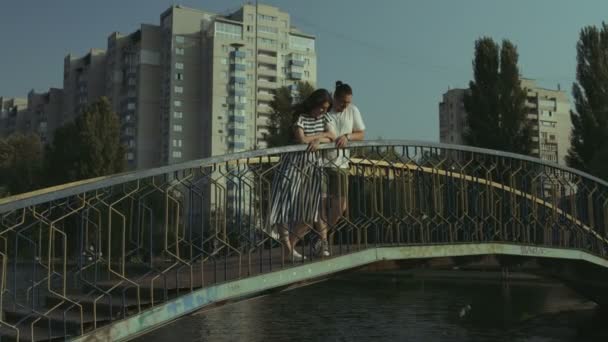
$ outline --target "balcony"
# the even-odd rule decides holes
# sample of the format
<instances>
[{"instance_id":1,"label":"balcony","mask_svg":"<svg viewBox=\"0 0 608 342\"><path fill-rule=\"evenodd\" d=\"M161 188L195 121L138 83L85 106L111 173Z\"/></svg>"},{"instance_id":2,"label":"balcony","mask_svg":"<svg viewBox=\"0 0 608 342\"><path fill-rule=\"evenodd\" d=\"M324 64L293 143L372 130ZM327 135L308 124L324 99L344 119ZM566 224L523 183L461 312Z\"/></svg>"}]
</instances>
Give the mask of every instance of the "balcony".
<instances>
[{"instance_id":1,"label":"balcony","mask_svg":"<svg viewBox=\"0 0 608 342\"><path fill-rule=\"evenodd\" d=\"M237 50L236 51L232 51L234 52L232 53L235 58L246 58L246 53L245 51Z\"/></svg>"},{"instance_id":2,"label":"balcony","mask_svg":"<svg viewBox=\"0 0 608 342\"><path fill-rule=\"evenodd\" d=\"M228 128L228 133L231 135L241 136L245 136L246 134L246 130L244 129L234 128L230 128L229 130Z\"/></svg>"},{"instance_id":3,"label":"balcony","mask_svg":"<svg viewBox=\"0 0 608 342\"><path fill-rule=\"evenodd\" d=\"M257 83L258 88L263 89L271 89L273 90L277 88L277 84L276 82L262 79L259 79Z\"/></svg>"},{"instance_id":4,"label":"balcony","mask_svg":"<svg viewBox=\"0 0 608 342\"><path fill-rule=\"evenodd\" d=\"M268 76L275 77L277 76L277 72L276 69L266 68L259 68L258 71L258 75L263 76Z\"/></svg>"},{"instance_id":5,"label":"balcony","mask_svg":"<svg viewBox=\"0 0 608 342\"><path fill-rule=\"evenodd\" d=\"M527 118L531 120L538 120L538 115L536 114L527 114Z\"/></svg>"},{"instance_id":6,"label":"balcony","mask_svg":"<svg viewBox=\"0 0 608 342\"><path fill-rule=\"evenodd\" d=\"M232 82L236 83L245 84L246 82L246 78L241 76L235 76L233 75L230 77L231 81Z\"/></svg>"},{"instance_id":7,"label":"balcony","mask_svg":"<svg viewBox=\"0 0 608 342\"><path fill-rule=\"evenodd\" d=\"M274 95L273 93L265 92L258 92L258 97L257 95L258 100L263 101L273 101L274 99Z\"/></svg>"},{"instance_id":8,"label":"balcony","mask_svg":"<svg viewBox=\"0 0 608 342\"><path fill-rule=\"evenodd\" d=\"M245 148L245 143L243 142L229 142L228 144L229 148L239 150L241 150Z\"/></svg>"},{"instance_id":9,"label":"balcony","mask_svg":"<svg viewBox=\"0 0 608 342\"><path fill-rule=\"evenodd\" d=\"M240 115L236 114L230 114L229 117L228 122L231 123L245 123L245 116Z\"/></svg>"},{"instance_id":10,"label":"balcony","mask_svg":"<svg viewBox=\"0 0 608 342\"><path fill-rule=\"evenodd\" d=\"M243 89L238 89L232 88L231 90L231 94L235 96L239 96L243 97L246 96L246 91Z\"/></svg>"},{"instance_id":11,"label":"balcony","mask_svg":"<svg viewBox=\"0 0 608 342\"><path fill-rule=\"evenodd\" d=\"M305 64L304 60L291 59L290 62L290 63L292 66L303 67Z\"/></svg>"},{"instance_id":12,"label":"balcony","mask_svg":"<svg viewBox=\"0 0 608 342\"><path fill-rule=\"evenodd\" d=\"M259 105L257 108L258 113L261 115L267 114L271 114L273 110L272 109L270 106L266 105Z\"/></svg>"},{"instance_id":13,"label":"balcony","mask_svg":"<svg viewBox=\"0 0 608 342\"><path fill-rule=\"evenodd\" d=\"M238 63L235 63L231 64L231 70L238 71L246 71L246 65L244 64Z\"/></svg>"},{"instance_id":14,"label":"balcony","mask_svg":"<svg viewBox=\"0 0 608 342\"><path fill-rule=\"evenodd\" d=\"M302 80L303 76L304 75L300 72L293 72L293 71L289 73L289 77L294 80Z\"/></svg>"},{"instance_id":15,"label":"balcony","mask_svg":"<svg viewBox=\"0 0 608 342\"><path fill-rule=\"evenodd\" d=\"M246 104L242 103L234 103L232 105L231 103L231 107L234 109L239 110L245 110L246 106Z\"/></svg>"},{"instance_id":16,"label":"balcony","mask_svg":"<svg viewBox=\"0 0 608 342\"><path fill-rule=\"evenodd\" d=\"M275 64L277 63L277 59L276 56L272 56L267 54L258 54L257 59L258 63Z\"/></svg>"}]
</instances>

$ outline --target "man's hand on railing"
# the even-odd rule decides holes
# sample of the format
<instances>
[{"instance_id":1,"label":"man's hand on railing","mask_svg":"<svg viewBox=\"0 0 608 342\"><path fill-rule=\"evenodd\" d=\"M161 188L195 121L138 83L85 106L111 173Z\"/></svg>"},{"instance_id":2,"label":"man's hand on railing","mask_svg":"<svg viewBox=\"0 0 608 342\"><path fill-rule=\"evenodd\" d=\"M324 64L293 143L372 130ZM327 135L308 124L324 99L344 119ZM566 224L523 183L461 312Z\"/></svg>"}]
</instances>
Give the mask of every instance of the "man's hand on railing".
<instances>
[{"instance_id":1,"label":"man's hand on railing","mask_svg":"<svg viewBox=\"0 0 608 342\"><path fill-rule=\"evenodd\" d=\"M335 144L337 148L346 148L349 140L347 135L346 134L341 136L336 139Z\"/></svg>"}]
</instances>

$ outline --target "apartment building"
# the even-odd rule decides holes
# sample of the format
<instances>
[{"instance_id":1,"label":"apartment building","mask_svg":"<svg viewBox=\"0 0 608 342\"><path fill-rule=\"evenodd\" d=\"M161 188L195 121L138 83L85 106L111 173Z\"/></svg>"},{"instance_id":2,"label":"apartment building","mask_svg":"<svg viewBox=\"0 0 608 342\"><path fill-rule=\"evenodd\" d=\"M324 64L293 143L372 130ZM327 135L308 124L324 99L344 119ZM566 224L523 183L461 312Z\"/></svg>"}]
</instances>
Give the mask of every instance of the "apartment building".
<instances>
[{"instance_id":1,"label":"apartment building","mask_svg":"<svg viewBox=\"0 0 608 342\"><path fill-rule=\"evenodd\" d=\"M532 122L533 134L532 138L533 146L531 155L544 160L566 165L566 156L570 146L570 135L572 128L570 117L570 106L567 94L559 88L556 90L539 87L533 79L521 78L521 86L526 93L526 107L528 111L527 116ZM466 121L466 112L464 106L464 98L469 89L449 89L443 96L439 106L439 123L440 139L441 143L458 144L465 144L463 136L467 128Z\"/></svg>"},{"instance_id":2,"label":"apartment building","mask_svg":"<svg viewBox=\"0 0 608 342\"><path fill-rule=\"evenodd\" d=\"M126 149L127 164L130 169L138 169L154 167L161 164L159 153L161 144L159 139L161 118L161 85L163 69L161 65L161 30L159 26L145 24L131 34L125 35L115 32L108 37L105 70L105 94L111 103L113 111L118 115L121 123L121 141Z\"/></svg>"},{"instance_id":3,"label":"apartment building","mask_svg":"<svg viewBox=\"0 0 608 342\"><path fill-rule=\"evenodd\" d=\"M75 57L69 53L64 59L64 72L63 87L65 95L63 112L61 119L61 124L65 124L74 120L86 108L87 104L91 103L105 94L105 66L106 62L105 58L106 52L100 49L91 49L84 57Z\"/></svg>"},{"instance_id":4,"label":"apartment building","mask_svg":"<svg viewBox=\"0 0 608 342\"><path fill-rule=\"evenodd\" d=\"M27 99L23 98L9 97L0 97L0 137L6 137L15 132L22 130L25 115L25 111L27 108Z\"/></svg>"}]
</instances>

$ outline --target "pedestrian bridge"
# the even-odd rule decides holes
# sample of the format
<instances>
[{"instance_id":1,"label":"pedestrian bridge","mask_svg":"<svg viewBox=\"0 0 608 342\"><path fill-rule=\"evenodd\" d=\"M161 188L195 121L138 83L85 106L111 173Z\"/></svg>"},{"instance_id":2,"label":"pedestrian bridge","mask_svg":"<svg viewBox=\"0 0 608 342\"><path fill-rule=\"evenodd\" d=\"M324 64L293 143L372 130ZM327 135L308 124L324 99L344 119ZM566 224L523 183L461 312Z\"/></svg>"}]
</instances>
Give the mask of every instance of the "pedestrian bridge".
<instances>
[{"instance_id":1,"label":"pedestrian bridge","mask_svg":"<svg viewBox=\"0 0 608 342\"><path fill-rule=\"evenodd\" d=\"M602 305L608 305L608 184L582 172L525 156L461 146L405 141L371 141L354 143L346 150L335 151L332 146L323 146L319 154L339 153L350 159L348 174L348 210L330 232L331 257L319 258L313 254L310 239L318 233L313 230L296 248L308 258L295 259L287 257L276 235L267 224L272 178L288 176L279 173L277 166L281 156L305 151L304 145L231 154L152 169L87 180L0 199L0 341L40 341L73 339L79 341L129 340L188 314L233 301L299 286L346 271L388 261L452 258L465 260L474 256L497 255L506 267L527 260L537 260L544 274L555 276ZM327 169L316 163L311 167Z\"/></svg>"}]
</instances>

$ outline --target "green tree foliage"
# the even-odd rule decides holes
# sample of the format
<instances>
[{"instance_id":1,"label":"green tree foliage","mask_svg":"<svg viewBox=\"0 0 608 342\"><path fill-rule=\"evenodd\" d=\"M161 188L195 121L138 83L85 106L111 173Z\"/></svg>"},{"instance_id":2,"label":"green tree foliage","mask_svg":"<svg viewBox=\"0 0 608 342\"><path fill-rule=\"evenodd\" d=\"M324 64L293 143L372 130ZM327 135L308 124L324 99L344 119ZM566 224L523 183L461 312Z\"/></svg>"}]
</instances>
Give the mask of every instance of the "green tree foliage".
<instances>
[{"instance_id":1,"label":"green tree foliage","mask_svg":"<svg viewBox=\"0 0 608 342\"><path fill-rule=\"evenodd\" d=\"M296 113L294 104L299 103L308 97L314 90L313 86L307 82L298 82L297 89L298 97L294 98L289 88L285 87L278 88L270 105L272 110L268 123L268 128L269 132L265 137L269 147L275 147L288 145L293 143L293 126L297 118L300 113Z\"/></svg>"},{"instance_id":2,"label":"green tree foliage","mask_svg":"<svg viewBox=\"0 0 608 342\"><path fill-rule=\"evenodd\" d=\"M5 189L4 195L21 193L36 189L40 186L41 182L43 162L42 155L42 145L39 136L32 134L26 135L18 134L14 134L4 139L0 140L0 178Z\"/></svg>"},{"instance_id":3,"label":"green tree foliage","mask_svg":"<svg viewBox=\"0 0 608 342\"><path fill-rule=\"evenodd\" d=\"M577 47L577 81L573 86L573 96L575 104L575 111L571 112L571 119L573 126L571 138L571 147L568 153L567 162L571 167L588 172L604 179L608 179L608 31L608 27L604 22L600 28L593 26L586 27L581 30Z\"/></svg>"},{"instance_id":4,"label":"green tree foliage","mask_svg":"<svg viewBox=\"0 0 608 342\"><path fill-rule=\"evenodd\" d=\"M125 151L120 141L120 124L117 115L112 112L109 101L103 97L91 104L83 114L76 119L74 123L68 124L56 131L53 143L48 152L48 164L51 175L51 182L55 184L112 174L123 171L125 167Z\"/></svg>"},{"instance_id":5,"label":"green tree foliage","mask_svg":"<svg viewBox=\"0 0 608 342\"><path fill-rule=\"evenodd\" d=\"M465 97L464 103L467 114L467 122L468 128L464 136L467 145L525 154L529 154L531 150L531 123L526 119L525 92L521 87L518 66L518 55L516 47L509 40L504 40L501 47L490 38L484 37L475 42L475 56L473 62L474 80L470 82L470 91Z\"/></svg>"}]
</instances>

